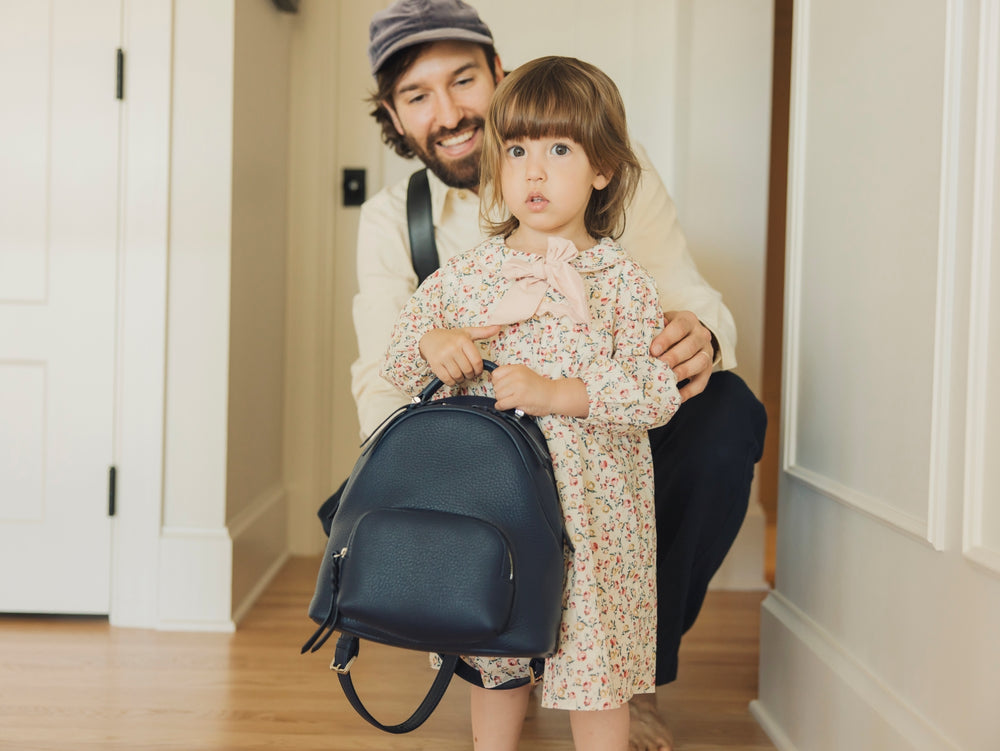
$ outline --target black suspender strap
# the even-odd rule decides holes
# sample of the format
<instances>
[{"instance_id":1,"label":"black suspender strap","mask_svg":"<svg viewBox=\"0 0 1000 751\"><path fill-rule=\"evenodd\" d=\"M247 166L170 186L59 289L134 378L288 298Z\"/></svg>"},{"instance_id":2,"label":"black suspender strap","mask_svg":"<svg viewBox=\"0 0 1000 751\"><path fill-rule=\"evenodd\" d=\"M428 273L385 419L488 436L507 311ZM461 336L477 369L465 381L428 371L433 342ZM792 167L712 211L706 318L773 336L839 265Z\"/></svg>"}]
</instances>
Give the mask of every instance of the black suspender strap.
<instances>
[{"instance_id":1,"label":"black suspender strap","mask_svg":"<svg viewBox=\"0 0 1000 751\"><path fill-rule=\"evenodd\" d=\"M426 168L413 173L409 179L406 204L409 240L413 267L417 275L419 285L440 266L435 242L430 190Z\"/></svg>"}]
</instances>

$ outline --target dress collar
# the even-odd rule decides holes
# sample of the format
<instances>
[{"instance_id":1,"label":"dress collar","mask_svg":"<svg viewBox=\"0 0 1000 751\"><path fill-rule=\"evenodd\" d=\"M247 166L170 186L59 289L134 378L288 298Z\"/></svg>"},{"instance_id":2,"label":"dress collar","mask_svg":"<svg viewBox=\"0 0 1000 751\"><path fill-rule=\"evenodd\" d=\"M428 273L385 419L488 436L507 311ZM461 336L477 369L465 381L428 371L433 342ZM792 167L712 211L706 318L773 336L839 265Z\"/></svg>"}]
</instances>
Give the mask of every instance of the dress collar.
<instances>
[{"instance_id":1,"label":"dress collar","mask_svg":"<svg viewBox=\"0 0 1000 751\"><path fill-rule=\"evenodd\" d=\"M614 240L605 236L591 247L578 251L578 254L569 264L580 273L589 273L609 268L621 262L626 258L625 250ZM509 253L514 254L534 256L535 254L515 250L506 245L502 238L493 238L504 246Z\"/></svg>"}]
</instances>

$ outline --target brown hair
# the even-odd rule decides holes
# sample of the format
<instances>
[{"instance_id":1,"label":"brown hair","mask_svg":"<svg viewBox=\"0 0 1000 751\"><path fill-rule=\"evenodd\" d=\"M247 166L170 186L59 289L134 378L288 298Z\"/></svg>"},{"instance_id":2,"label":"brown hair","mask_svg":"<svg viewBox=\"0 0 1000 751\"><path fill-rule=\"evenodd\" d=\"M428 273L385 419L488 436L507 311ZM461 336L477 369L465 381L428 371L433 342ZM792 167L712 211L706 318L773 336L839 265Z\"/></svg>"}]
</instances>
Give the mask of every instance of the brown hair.
<instances>
[{"instance_id":1,"label":"brown hair","mask_svg":"<svg viewBox=\"0 0 1000 751\"><path fill-rule=\"evenodd\" d=\"M382 128L381 136L384 143L394 149L398 155L404 158L411 158L415 156L405 136L398 132L386 107L385 102L392 103L395 88L401 77L405 74L420 55L427 47L436 42L427 42L406 47L391 56L376 73L376 90L365 100L374 107L370 114ZM490 73L495 78L496 51L492 45L482 44L474 44L484 52Z\"/></svg>"},{"instance_id":2,"label":"brown hair","mask_svg":"<svg viewBox=\"0 0 1000 751\"><path fill-rule=\"evenodd\" d=\"M493 98L487 115L481 169L481 222L488 233L509 236L520 224L505 207L500 188L500 170L507 140L523 138L564 137L581 144L594 170L611 179L605 189L593 191L585 215L585 227L592 237L620 237L625 225L625 207L635 191L642 168L630 146L623 103L619 91L611 79L595 66L574 58L549 56L522 65L502 80Z\"/></svg>"}]
</instances>

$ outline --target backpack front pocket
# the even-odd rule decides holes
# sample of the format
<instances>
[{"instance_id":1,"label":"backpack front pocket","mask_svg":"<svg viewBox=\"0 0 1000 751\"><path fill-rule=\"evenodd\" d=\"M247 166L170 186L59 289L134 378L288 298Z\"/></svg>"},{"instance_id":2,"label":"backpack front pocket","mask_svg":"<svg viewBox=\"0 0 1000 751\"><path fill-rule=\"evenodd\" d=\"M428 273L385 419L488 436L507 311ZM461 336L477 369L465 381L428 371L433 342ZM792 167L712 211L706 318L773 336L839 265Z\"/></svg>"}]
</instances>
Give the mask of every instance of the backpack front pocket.
<instances>
[{"instance_id":1,"label":"backpack front pocket","mask_svg":"<svg viewBox=\"0 0 1000 751\"><path fill-rule=\"evenodd\" d=\"M435 652L433 644L448 643L473 646L500 634L507 627L513 600L513 559L507 540L495 526L482 520L448 512L392 508L369 511L357 520L344 553L341 567L337 605L345 630L357 629L365 637L379 640L378 633Z\"/></svg>"}]
</instances>

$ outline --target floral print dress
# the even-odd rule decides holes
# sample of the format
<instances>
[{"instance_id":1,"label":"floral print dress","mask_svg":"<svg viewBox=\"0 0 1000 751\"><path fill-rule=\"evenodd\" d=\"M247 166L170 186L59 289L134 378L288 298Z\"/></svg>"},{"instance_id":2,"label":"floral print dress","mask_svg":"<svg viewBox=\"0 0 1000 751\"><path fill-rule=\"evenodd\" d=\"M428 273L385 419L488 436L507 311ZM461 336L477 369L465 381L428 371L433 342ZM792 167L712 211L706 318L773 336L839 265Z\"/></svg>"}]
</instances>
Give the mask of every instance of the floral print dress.
<instances>
[{"instance_id":1,"label":"floral print dress","mask_svg":"<svg viewBox=\"0 0 1000 751\"><path fill-rule=\"evenodd\" d=\"M646 430L665 423L681 404L673 371L647 353L653 334L662 328L662 313L653 279L607 237L569 261L583 279L590 320L579 324L556 312L568 306L560 291L549 286L541 313L504 327L494 339L477 342L484 357L500 364L525 364L544 376L579 378L588 386L589 414L585 419L551 415L537 418L551 453L567 530L575 549L566 580L558 649L546 662L541 706L574 710L614 709L636 694L655 692L656 594L653 470ZM397 319L382 375L407 394L416 395L434 375L418 351L421 338L429 329L487 325L491 309L513 284L500 270L508 259L539 263L541 256L511 249L496 236L471 251L454 257L421 285ZM492 687L527 674L527 659L468 657L467 662L479 670L485 686ZM457 389L440 388L439 397L459 392L493 396L486 375Z\"/></svg>"}]
</instances>

